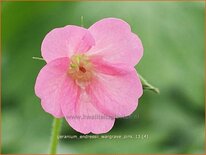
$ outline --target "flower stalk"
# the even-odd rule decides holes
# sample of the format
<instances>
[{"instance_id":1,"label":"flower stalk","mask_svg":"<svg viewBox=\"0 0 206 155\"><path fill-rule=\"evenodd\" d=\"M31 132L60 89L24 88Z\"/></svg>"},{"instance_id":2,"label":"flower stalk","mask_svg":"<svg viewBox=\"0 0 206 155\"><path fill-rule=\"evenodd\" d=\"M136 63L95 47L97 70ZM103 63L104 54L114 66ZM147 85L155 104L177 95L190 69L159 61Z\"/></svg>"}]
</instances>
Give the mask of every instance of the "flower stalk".
<instances>
[{"instance_id":1,"label":"flower stalk","mask_svg":"<svg viewBox=\"0 0 206 155\"><path fill-rule=\"evenodd\" d=\"M51 139L49 153L52 154L56 154L57 150L58 143L59 142L58 137L58 136L60 132L62 120L57 118L54 118L53 121L52 130Z\"/></svg>"}]
</instances>

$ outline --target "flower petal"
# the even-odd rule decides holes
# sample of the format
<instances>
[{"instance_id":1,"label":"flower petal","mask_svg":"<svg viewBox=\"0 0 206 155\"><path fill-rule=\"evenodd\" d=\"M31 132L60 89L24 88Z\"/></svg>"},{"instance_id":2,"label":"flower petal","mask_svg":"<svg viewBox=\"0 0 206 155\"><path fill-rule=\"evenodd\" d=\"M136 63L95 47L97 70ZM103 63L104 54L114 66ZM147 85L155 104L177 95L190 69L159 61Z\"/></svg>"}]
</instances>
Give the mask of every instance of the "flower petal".
<instances>
[{"instance_id":1,"label":"flower petal","mask_svg":"<svg viewBox=\"0 0 206 155\"><path fill-rule=\"evenodd\" d=\"M79 88L78 91L75 91L76 99L72 98L65 100L68 102L62 102L61 106L65 117L70 126L75 129L75 130L84 134L87 134L91 132L95 134L105 133L107 132L113 127L115 119L109 117L98 111L91 101L90 95L86 92L86 90ZM69 91L69 89L71 88L67 87Z\"/></svg>"},{"instance_id":2,"label":"flower petal","mask_svg":"<svg viewBox=\"0 0 206 155\"><path fill-rule=\"evenodd\" d=\"M129 116L136 109L138 104L138 100L141 96L143 92L142 85L138 76L135 69L131 68L127 69L126 66L121 66L115 67L111 65L107 64L102 64L102 66L98 68L96 64L96 69L99 70L96 74L96 78L94 78L91 84L88 88L89 93L90 93L94 103L95 103L99 110L100 111L107 115L114 117L122 117Z\"/></svg>"},{"instance_id":3,"label":"flower petal","mask_svg":"<svg viewBox=\"0 0 206 155\"><path fill-rule=\"evenodd\" d=\"M88 30L90 31L95 40L95 45L88 53L92 55L96 54L101 56L105 58L105 59L114 63L124 63L129 65L134 66L138 63L141 58L143 54L143 47L141 41L136 34L132 33L130 27L127 23L122 20L114 18L108 18L101 20L92 25Z\"/></svg>"},{"instance_id":4,"label":"flower petal","mask_svg":"<svg viewBox=\"0 0 206 155\"><path fill-rule=\"evenodd\" d=\"M68 58L61 58L50 62L43 67L37 77L35 85L35 92L37 96L41 99L41 103L44 110L49 113L58 118L63 117L60 104L61 102L61 92L64 85L65 79L67 78L66 73L67 67L69 62Z\"/></svg>"},{"instance_id":5,"label":"flower petal","mask_svg":"<svg viewBox=\"0 0 206 155\"><path fill-rule=\"evenodd\" d=\"M76 26L69 25L62 28L58 28L54 29L47 34L42 43L41 49L42 53L42 57L46 60L47 63L57 58L64 57L70 57L75 53L83 53L89 50L95 43L94 39L88 30L84 28Z\"/></svg>"}]
</instances>

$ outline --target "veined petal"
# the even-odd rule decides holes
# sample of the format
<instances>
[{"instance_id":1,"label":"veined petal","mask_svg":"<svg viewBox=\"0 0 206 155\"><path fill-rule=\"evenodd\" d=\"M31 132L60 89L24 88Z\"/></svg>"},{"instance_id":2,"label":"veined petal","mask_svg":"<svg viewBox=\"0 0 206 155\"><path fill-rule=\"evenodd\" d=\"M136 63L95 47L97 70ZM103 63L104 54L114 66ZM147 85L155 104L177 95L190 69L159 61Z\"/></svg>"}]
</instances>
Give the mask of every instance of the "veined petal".
<instances>
[{"instance_id":1,"label":"veined petal","mask_svg":"<svg viewBox=\"0 0 206 155\"><path fill-rule=\"evenodd\" d=\"M35 92L37 96L41 99L41 104L44 110L49 113L58 118L63 117L63 115L60 104L62 101L61 97L64 87L65 83L65 81L68 77L66 74L67 69L69 61L68 58L59 58L61 59L57 59L50 62L43 67L37 77L35 85ZM72 81L73 80L68 79L66 82L67 82L67 85L71 85Z\"/></svg>"},{"instance_id":2,"label":"veined petal","mask_svg":"<svg viewBox=\"0 0 206 155\"><path fill-rule=\"evenodd\" d=\"M124 65L123 67L119 66L118 67L112 66L108 64L102 64L103 67L97 67L97 71L95 75L96 75L91 84L87 88L90 95L96 105L95 106L99 108L97 109L106 115L108 115L114 117L123 117L128 116L132 113L134 112L138 105L138 100L141 96L143 92L142 85L138 76L135 69L133 68L126 69Z\"/></svg>"},{"instance_id":3,"label":"veined petal","mask_svg":"<svg viewBox=\"0 0 206 155\"><path fill-rule=\"evenodd\" d=\"M100 112L94 105L91 100L90 96L85 89L81 89L79 88L75 95L76 95L76 99L74 98L70 98L65 101L67 102L62 102L61 106L62 108L63 113L67 121L71 127L75 129L75 130L84 134L87 134L91 132L95 134L105 133L107 132L113 127L115 119L107 116Z\"/></svg>"},{"instance_id":4,"label":"veined petal","mask_svg":"<svg viewBox=\"0 0 206 155\"><path fill-rule=\"evenodd\" d=\"M83 53L89 50L95 43L94 39L88 30L84 28L76 26L71 25L60 28L56 28L49 32L44 39L42 43L41 49L42 53L42 57L46 60L47 63L55 59L63 57L71 57L73 54L78 53Z\"/></svg>"},{"instance_id":5,"label":"veined petal","mask_svg":"<svg viewBox=\"0 0 206 155\"><path fill-rule=\"evenodd\" d=\"M94 24L88 29L91 33L95 40L95 45L88 53L92 55L97 55L101 56L108 61L115 63L124 63L131 66L135 66L139 61L141 58L143 54L143 47L141 41L137 35L131 32L131 28L130 27L127 23L122 20L114 18L106 18L104 19L99 21Z\"/></svg>"}]
</instances>

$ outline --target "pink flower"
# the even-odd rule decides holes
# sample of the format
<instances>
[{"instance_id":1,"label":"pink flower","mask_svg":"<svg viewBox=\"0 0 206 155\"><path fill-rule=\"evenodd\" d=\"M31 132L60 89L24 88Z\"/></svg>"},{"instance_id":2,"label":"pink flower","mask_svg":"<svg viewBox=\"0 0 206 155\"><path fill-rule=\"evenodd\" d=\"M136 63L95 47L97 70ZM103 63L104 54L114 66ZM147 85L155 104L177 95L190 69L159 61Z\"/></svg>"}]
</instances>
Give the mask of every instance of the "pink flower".
<instances>
[{"instance_id":1,"label":"pink flower","mask_svg":"<svg viewBox=\"0 0 206 155\"><path fill-rule=\"evenodd\" d=\"M47 63L41 70L36 80L35 89L35 93L41 100L41 105L45 111L58 118L65 117L70 126L77 131L86 134L91 132L96 134L108 132L113 126L116 118L128 116L134 112L138 104L138 100L141 96L143 91L141 83L134 67L140 60L143 54L143 46L138 36L131 32L130 26L122 20L113 18L106 18L95 23L88 29L71 25L61 28L57 28L48 33L44 39L41 48L42 56Z\"/></svg>"}]
</instances>

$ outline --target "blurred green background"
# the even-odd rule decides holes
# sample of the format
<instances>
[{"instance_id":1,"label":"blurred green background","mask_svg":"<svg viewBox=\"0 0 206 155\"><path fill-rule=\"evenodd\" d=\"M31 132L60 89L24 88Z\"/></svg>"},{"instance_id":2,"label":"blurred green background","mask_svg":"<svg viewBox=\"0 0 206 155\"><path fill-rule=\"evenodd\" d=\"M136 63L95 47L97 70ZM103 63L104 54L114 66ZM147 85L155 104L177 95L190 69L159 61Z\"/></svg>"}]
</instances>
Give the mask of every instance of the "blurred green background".
<instances>
[{"instance_id":1,"label":"blurred green background","mask_svg":"<svg viewBox=\"0 0 206 155\"><path fill-rule=\"evenodd\" d=\"M130 119L118 119L110 132L104 135L148 135L149 139L87 139L83 140L61 139L59 146L59 153L204 153L204 113L204 74L205 70L204 65L204 10L204 2L3 2L2 7L2 153L47 153L49 144L52 120L52 116L44 112L41 107L39 99L34 95L34 85L36 77L39 71L45 64L43 61L33 60L33 56L40 56L40 49L41 43L45 35L51 30L57 27L62 27L66 25L80 25L80 16L84 15L84 26L88 27L98 20L107 17L115 17L120 18L128 22L131 26L133 31L139 35L144 45L144 55L142 60L137 66L137 70L151 83L159 88L161 92L159 95L146 91L140 100L139 106ZM62 128L61 135L79 135L64 120Z\"/></svg>"}]
</instances>

